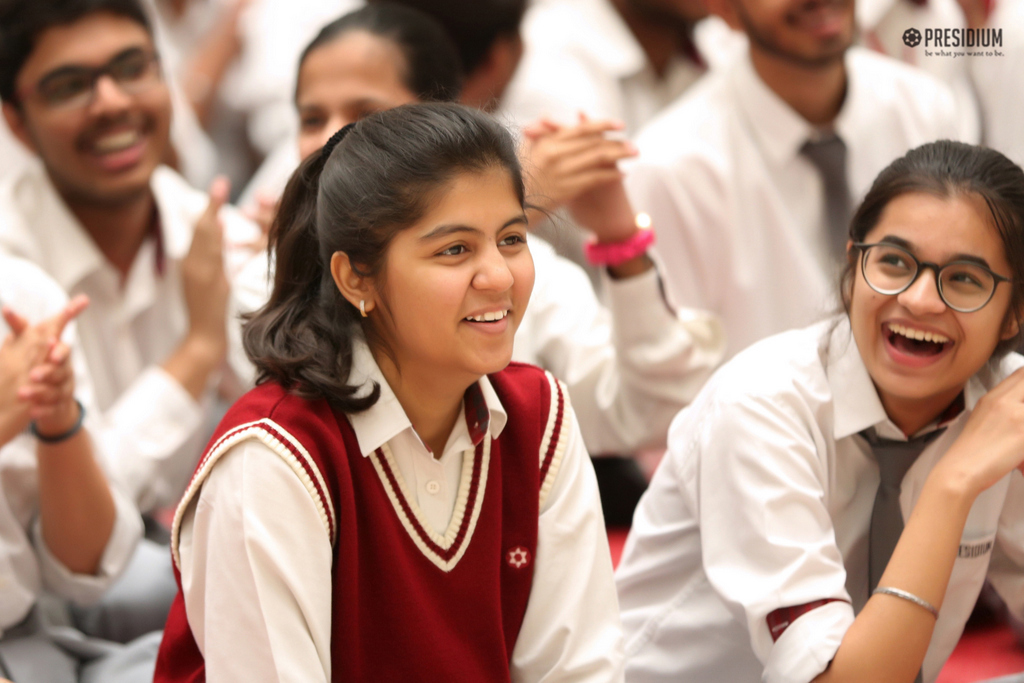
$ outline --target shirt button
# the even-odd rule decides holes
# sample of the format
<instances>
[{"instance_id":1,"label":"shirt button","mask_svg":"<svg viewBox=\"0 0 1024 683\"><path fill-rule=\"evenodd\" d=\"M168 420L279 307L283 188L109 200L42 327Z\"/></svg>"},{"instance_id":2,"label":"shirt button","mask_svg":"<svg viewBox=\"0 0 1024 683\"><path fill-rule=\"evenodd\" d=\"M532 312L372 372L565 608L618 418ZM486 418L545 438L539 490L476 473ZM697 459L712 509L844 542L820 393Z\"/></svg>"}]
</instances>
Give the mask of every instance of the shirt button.
<instances>
[{"instance_id":1,"label":"shirt button","mask_svg":"<svg viewBox=\"0 0 1024 683\"><path fill-rule=\"evenodd\" d=\"M427 482L426 487L426 491L430 494L435 495L439 493L441 489L440 483L436 480L432 480Z\"/></svg>"}]
</instances>

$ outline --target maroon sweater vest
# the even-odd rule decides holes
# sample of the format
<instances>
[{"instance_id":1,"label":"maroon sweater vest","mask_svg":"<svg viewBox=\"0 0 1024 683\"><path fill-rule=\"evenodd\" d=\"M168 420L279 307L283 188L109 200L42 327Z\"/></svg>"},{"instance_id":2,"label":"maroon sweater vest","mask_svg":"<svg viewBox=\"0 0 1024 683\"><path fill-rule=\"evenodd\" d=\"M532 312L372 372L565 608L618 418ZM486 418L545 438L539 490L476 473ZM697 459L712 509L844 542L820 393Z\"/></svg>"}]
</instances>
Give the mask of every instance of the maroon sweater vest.
<instances>
[{"instance_id":1,"label":"maroon sweater vest","mask_svg":"<svg viewBox=\"0 0 1024 683\"><path fill-rule=\"evenodd\" d=\"M172 552L179 589L168 619L156 664L155 683L205 682L204 662L189 627L178 571L178 534L181 518L217 459L240 441L256 437L281 455L304 483L321 514L324 527L296 532L330 534L333 546L331 674L334 682L509 682L509 663L530 595L540 507L557 474L566 438L563 427L564 388L544 370L516 363L489 378L508 415L507 424L496 441L486 435L473 453L471 485L462 487L447 535L434 534L417 516L414 497L404 495L399 473L385 448L364 458L345 414L332 410L325 400L303 400L270 383L256 387L233 406L218 427L178 509L172 531Z\"/></svg>"}]
</instances>

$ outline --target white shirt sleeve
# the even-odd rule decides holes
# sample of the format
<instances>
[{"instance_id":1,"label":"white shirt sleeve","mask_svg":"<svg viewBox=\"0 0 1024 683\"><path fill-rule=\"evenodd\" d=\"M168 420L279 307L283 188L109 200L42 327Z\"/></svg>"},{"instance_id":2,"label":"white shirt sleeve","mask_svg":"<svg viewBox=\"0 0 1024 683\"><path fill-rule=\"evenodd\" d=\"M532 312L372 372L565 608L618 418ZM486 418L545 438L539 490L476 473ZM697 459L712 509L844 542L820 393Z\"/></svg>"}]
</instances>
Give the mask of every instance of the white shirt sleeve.
<instances>
[{"instance_id":1,"label":"white shirt sleeve","mask_svg":"<svg viewBox=\"0 0 1024 683\"><path fill-rule=\"evenodd\" d=\"M182 521L180 537L181 577L189 626L205 659L207 680L222 682L268 683L282 681L311 683L331 681L332 546L311 497L292 469L274 452L261 443L250 439L234 447L216 464Z\"/></svg>"},{"instance_id":2,"label":"white shirt sleeve","mask_svg":"<svg viewBox=\"0 0 1024 683\"><path fill-rule=\"evenodd\" d=\"M817 452L822 436L809 429L816 419L796 405L783 406L778 398L755 396L734 397L715 407L713 415L696 424L684 418L672 426L673 463L683 463L680 481L698 481L696 500L690 502L698 511L704 569L709 581L724 602L746 623L755 655L764 663L764 683L802 683L810 681L828 666L855 616L845 587L846 573L826 501L827 468ZM831 598L839 600L801 615L774 643L765 618L774 610ZM700 447L700 459L677 457L693 447Z\"/></svg>"},{"instance_id":3,"label":"white shirt sleeve","mask_svg":"<svg viewBox=\"0 0 1024 683\"><path fill-rule=\"evenodd\" d=\"M173 378L159 366L153 365L142 372L99 419L100 434L109 463L107 470L124 491L129 494L143 512L172 503L179 497L195 465L202 444L198 442L204 419L204 406L198 402Z\"/></svg>"},{"instance_id":4,"label":"white shirt sleeve","mask_svg":"<svg viewBox=\"0 0 1024 683\"><path fill-rule=\"evenodd\" d=\"M657 239L652 249L664 265L665 285L671 304L710 310L721 310L723 302L722 284L733 274L729 260L731 253L726 227L735 221L728 211L728 204L718 170L709 167L685 170L641 161L631 167L626 179L628 196L635 209L650 215Z\"/></svg>"},{"instance_id":5,"label":"white shirt sleeve","mask_svg":"<svg viewBox=\"0 0 1024 683\"><path fill-rule=\"evenodd\" d=\"M78 574L71 571L50 552L43 536L41 519L37 518L33 524L32 540L38 556L43 583L53 593L84 606L98 601L127 566L143 533L142 520L131 501L115 487L110 486L115 508L115 521L95 574Z\"/></svg>"},{"instance_id":6,"label":"white shirt sleeve","mask_svg":"<svg viewBox=\"0 0 1024 683\"><path fill-rule=\"evenodd\" d=\"M569 430L567 445L556 480L540 513L534 576L528 605L511 660L512 683L553 683L561 681L615 683L623 680L622 634L611 561L595 476L575 420L569 420L564 427Z\"/></svg>"},{"instance_id":7,"label":"white shirt sleeve","mask_svg":"<svg viewBox=\"0 0 1024 683\"><path fill-rule=\"evenodd\" d=\"M688 309L673 314L662 296L659 275L654 271L623 280L605 280L609 307L601 306L585 273L578 266L557 255L545 244L530 240L537 266L537 280L521 333L516 336L517 357L541 365L567 384L587 450L593 455L630 453L644 446L664 446L667 429L674 415L693 398L724 354L724 334L716 315Z\"/></svg>"},{"instance_id":8,"label":"white shirt sleeve","mask_svg":"<svg viewBox=\"0 0 1024 683\"><path fill-rule=\"evenodd\" d=\"M988 579L1007 605L1008 609L1018 619L1024 619L1024 479L1018 471L1011 474L1009 486L1000 518L988 571Z\"/></svg>"}]
</instances>

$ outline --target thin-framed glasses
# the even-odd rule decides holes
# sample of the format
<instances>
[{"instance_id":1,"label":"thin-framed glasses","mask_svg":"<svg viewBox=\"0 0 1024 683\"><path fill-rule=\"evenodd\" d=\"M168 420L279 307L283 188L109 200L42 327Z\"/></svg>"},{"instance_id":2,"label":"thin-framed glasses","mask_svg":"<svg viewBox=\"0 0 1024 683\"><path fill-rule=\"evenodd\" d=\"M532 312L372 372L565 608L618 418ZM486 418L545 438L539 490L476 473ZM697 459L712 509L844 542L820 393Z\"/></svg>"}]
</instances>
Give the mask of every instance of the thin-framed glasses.
<instances>
[{"instance_id":1,"label":"thin-framed glasses","mask_svg":"<svg viewBox=\"0 0 1024 683\"><path fill-rule=\"evenodd\" d=\"M998 275L982 264L966 260L956 260L943 265L918 260L910 251L893 243L853 243L862 252L861 267L865 281L876 292L886 295L895 295L907 290L924 270L932 270L935 276L939 296L948 307L959 312L974 312L984 307L991 299L999 282L1012 282L1010 278Z\"/></svg>"},{"instance_id":2,"label":"thin-framed glasses","mask_svg":"<svg viewBox=\"0 0 1024 683\"><path fill-rule=\"evenodd\" d=\"M45 75L33 86L18 94L20 98L33 95L37 97L48 107L56 109L68 109L88 106L94 99L97 81L104 76L109 76L126 95L140 94L160 81L160 72L158 56L155 52L134 46L119 53L104 65L98 67L76 66L61 67Z\"/></svg>"}]
</instances>

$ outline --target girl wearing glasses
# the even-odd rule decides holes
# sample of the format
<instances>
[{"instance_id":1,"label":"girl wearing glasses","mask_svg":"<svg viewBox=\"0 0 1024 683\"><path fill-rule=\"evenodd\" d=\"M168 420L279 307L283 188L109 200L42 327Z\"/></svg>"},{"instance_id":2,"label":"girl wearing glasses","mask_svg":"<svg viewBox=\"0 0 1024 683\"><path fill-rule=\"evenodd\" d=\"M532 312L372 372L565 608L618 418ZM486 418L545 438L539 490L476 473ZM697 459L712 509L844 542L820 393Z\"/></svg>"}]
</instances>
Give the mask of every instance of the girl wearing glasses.
<instances>
[{"instance_id":1,"label":"girl wearing glasses","mask_svg":"<svg viewBox=\"0 0 1024 683\"><path fill-rule=\"evenodd\" d=\"M678 415L669 434L670 449L639 508L617 577L627 639L627 680L638 683L673 680L933 682L956 644L986 577L1018 615L1024 612L1024 484L1019 472L1024 452L1024 360L1016 352L1024 303L1024 172L996 151L945 141L914 149L881 173L853 219L842 291L846 315L757 343L724 366L690 407Z\"/></svg>"}]
</instances>

